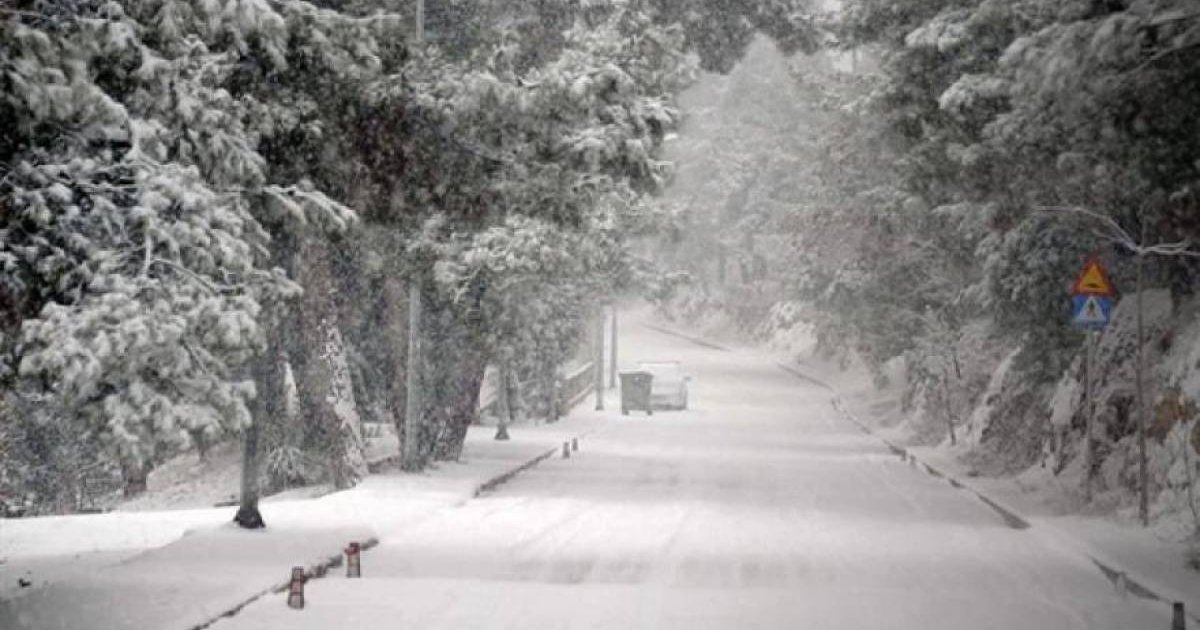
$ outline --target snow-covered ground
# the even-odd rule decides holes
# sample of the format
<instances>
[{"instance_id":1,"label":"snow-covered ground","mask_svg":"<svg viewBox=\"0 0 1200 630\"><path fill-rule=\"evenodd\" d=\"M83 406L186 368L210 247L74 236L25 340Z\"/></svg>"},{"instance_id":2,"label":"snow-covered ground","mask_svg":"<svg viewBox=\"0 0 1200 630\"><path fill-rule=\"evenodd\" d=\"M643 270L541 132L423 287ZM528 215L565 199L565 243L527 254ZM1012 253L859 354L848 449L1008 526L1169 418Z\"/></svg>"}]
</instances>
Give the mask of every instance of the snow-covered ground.
<instances>
[{"instance_id":1,"label":"snow-covered ground","mask_svg":"<svg viewBox=\"0 0 1200 630\"><path fill-rule=\"evenodd\" d=\"M1015 476L980 476L962 458L975 444L980 423L974 423L954 446L947 441L933 446L915 446L900 405L903 374L895 364L888 372L892 385L881 390L872 385L870 376L861 365L840 366L812 357L810 342L801 331L791 338L784 337L778 347L759 351L816 377L832 387L846 409L880 438L901 446L941 472L1019 512L1023 518L1032 523L1039 534L1052 538L1062 545L1125 572L1163 598L1184 601L1193 620L1200 609L1200 573L1186 565L1187 545L1184 541L1191 524L1178 521L1189 516L1182 513L1158 520L1153 528L1142 528L1136 520L1136 512L1130 508L1119 509L1103 501L1087 506L1082 499L1081 471L1072 468L1056 476L1049 466L1035 466ZM719 327L702 333L706 336L720 337ZM727 336L724 343L734 345L738 342Z\"/></svg>"},{"instance_id":2,"label":"snow-covered ground","mask_svg":"<svg viewBox=\"0 0 1200 630\"><path fill-rule=\"evenodd\" d=\"M929 446L913 446L899 410L898 390L891 388L881 391L874 387L864 370L839 370L825 363L809 360L799 367L831 385L852 415L873 429L877 436L904 447L922 461L1014 509L1048 536L1056 538L1063 544L1127 572L1161 596L1186 602L1188 611L1200 611L1200 573L1186 565L1187 545L1175 521L1167 519L1148 529L1140 526L1129 509L1119 510L1104 504L1086 506L1082 501L1080 472L1071 470L1056 476L1050 467L1035 466L1017 475L993 477L980 475L959 457L971 449L974 436L968 433L956 447L946 443Z\"/></svg>"},{"instance_id":3,"label":"snow-covered ground","mask_svg":"<svg viewBox=\"0 0 1200 630\"><path fill-rule=\"evenodd\" d=\"M377 537L382 543L362 556L364 578L353 581L335 573L307 584L305 610L289 610L282 594L268 594L212 627L220 629L421 627L426 628L626 627L669 628L1166 628L1170 611L1160 603L1119 595L1075 540L1039 529L1014 530L974 497L901 462L882 442L845 421L831 405L829 392L779 370L768 353L711 349L651 329L624 318L621 361L680 359L693 376L690 411L621 416L612 391L604 412L591 411L591 398L560 424L516 428L513 442L493 442L490 427L473 428L463 464L445 464L426 475L376 474L353 490L308 500L284 499L263 505L270 529L247 533L228 524L233 508L109 514L5 521L0 536L5 580L50 565L51 583L0 603L0 626L6 629L111 628L184 630L200 624L282 582L293 564L310 566L335 554L349 541ZM551 458L490 494L471 500L477 485L578 434L587 434L571 459Z\"/></svg>"},{"instance_id":4,"label":"snow-covered ground","mask_svg":"<svg viewBox=\"0 0 1200 630\"><path fill-rule=\"evenodd\" d=\"M550 460L491 495L440 511L423 521L378 529L382 544L364 556L362 580L333 576L307 584L305 610L288 609L283 595L268 596L214 627L224 630L407 627L434 628L1015 628L1166 628L1170 610L1138 599L1121 597L1084 555L1055 539L1011 528L980 501L902 463L880 441L849 424L830 406L828 391L802 383L759 355L706 348L626 323L622 336L622 359L680 359L693 375L690 411L619 417L609 402L609 422L569 460Z\"/></svg>"},{"instance_id":5,"label":"snow-covered ground","mask_svg":"<svg viewBox=\"0 0 1200 630\"><path fill-rule=\"evenodd\" d=\"M0 520L0 575L6 589L0 594L0 628L19 630L70 630L101 627L106 630L187 629L208 621L285 580L293 565L311 566L339 553L346 543L400 530L468 501L481 484L518 467L571 437L593 431L604 421L593 414L583 413L553 425L513 427L511 442L494 442L492 427L472 427L462 462L441 464L421 475L390 473L372 476L354 489L317 498L268 500L260 506L269 528L259 531L244 531L230 524L235 508L131 512L8 520ZM33 585L20 589L20 579L28 579Z\"/></svg>"}]
</instances>

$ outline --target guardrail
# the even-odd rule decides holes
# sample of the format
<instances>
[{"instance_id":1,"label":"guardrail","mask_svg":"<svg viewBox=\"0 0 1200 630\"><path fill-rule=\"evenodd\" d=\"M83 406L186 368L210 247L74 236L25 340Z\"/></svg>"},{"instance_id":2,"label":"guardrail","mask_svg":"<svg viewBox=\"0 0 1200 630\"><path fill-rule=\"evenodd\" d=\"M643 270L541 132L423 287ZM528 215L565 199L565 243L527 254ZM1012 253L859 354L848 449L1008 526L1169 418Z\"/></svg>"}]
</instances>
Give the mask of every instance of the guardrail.
<instances>
[{"instance_id":1,"label":"guardrail","mask_svg":"<svg viewBox=\"0 0 1200 630\"><path fill-rule=\"evenodd\" d=\"M567 410L571 408L591 392L594 386L594 374L595 366L594 362L587 362L575 370L560 378L558 388L560 409Z\"/></svg>"},{"instance_id":2,"label":"guardrail","mask_svg":"<svg viewBox=\"0 0 1200 630\"><path fill-rule=\"evenodd\" d=\"M106 511L112 505L106 505L103 500L114 495L123 489L124 483L120 473L100 463L96 463L81 468L77 475L76 512L81 513L94 513Z\"/></svg>"},{"instance_id":3,"label":"guardrail","mask_svg":"<svg viewBox=\"0 0 1200 630\"><path fill-rule=\"evenodd\" d=\"M560 410L568 410L574 406L591 391L594 385L593 378L594 362L589 361L581 365L564 375L557 377L556 391L558 395L556 402ZM493 391L492 395L481 399L478 417L482 418L486 415L496 415L497 396ZM519 384L519 388L523 391L527 391L536 383L529 381Z\"/></svg>"}]
</instances>

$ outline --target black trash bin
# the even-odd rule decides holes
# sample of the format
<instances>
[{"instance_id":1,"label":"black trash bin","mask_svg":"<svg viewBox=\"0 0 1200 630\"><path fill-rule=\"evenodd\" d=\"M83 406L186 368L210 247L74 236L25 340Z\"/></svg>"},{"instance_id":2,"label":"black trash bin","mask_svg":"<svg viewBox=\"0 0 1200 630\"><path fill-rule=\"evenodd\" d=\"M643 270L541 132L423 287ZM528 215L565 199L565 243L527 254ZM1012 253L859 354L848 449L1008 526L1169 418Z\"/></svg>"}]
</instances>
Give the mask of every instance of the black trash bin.
<instances>
[{"instance_id":1,"label":"black trash bin","mask_svg":"<svg viewBox=\"0 0 1200 630\"><path fill-rule=\"evenodd\" d=\"M623 415L628 415L629 410L633 409L646 411L648 415L653 415L651 404L651 386L653 375L645 371L626 371L620 373L620 387L621 411Z\"/></svg>"}]
</instances>

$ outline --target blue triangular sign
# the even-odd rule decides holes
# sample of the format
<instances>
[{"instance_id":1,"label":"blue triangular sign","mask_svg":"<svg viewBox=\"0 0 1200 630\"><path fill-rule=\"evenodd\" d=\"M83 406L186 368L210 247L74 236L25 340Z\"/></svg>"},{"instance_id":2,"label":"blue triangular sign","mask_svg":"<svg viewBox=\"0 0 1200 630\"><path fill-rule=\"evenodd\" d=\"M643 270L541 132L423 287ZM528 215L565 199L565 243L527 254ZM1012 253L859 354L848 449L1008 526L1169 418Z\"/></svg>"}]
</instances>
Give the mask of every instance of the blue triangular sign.
<instances>
[{"instance_id":1,"label":"blue triangular sign","mask_svg":"<svg viewBox=\"0 0 1200 630\"><path fill-rule=\"evenodd\" d=\"M1105 297L1096 295L1078 295L1073 297L1073 312L1072 323L1077 326L1093 329L1104 328L1110 320L1111 300Z\"/></svg>"}]
</instances>

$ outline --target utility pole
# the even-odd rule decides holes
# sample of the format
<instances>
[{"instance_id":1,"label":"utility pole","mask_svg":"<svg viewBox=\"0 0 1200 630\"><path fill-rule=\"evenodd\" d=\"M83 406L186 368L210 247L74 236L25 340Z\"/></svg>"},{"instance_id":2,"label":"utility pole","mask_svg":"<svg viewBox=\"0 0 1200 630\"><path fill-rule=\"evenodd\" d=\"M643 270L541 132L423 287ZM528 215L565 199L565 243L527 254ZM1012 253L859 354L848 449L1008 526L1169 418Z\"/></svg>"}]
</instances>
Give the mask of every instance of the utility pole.
<instances>
[{"instance_id":1,"label":"utility pole","mask_svg":"<svg viewBox=\"0 0 1200 630\"><path fill-rule=\"evenodd\" d=\"M420 274L416 273L410 280L409 295L408 358L406 372L406 385L405 432L402 455L402 469L408 471L416 471L421 469L420 444L420 431L422 424L421 368L422 364L421 350L421 333L422 307ZM414 38L417 45L423 44L424 34L424 0L417 1Z\"/></svg>"},{"instance_id":2,"label":"utility pole","mask_svg":"<svg viewBox=\"0 0 1200 630\"><path fill-rule=\"evenodd\" d=\"M422 303L419 277L415 277L410 280L409 297L408 357L406 374L407 386L405 417L405 432L402 457L402 468L407 471L415 471L421 468L419 440L422 423L421 376L422 356L421 337Z\"/></svg>"},{"instance_id":3,"label":"utility pole","mask_svg":"<svg viewBox=\"0 0 1200 630\"><path fill-rule=\"evenodd\" d=\"M610 364L609 368L610 374L610 389L617 388L618 374L618 321L617 308L614 304L612 311L610 337Z\"/></svg>"},{"instance_id":4,"label":"utility pole","mask_svg":"<svg viewBox=\"0 0 1200 630\"><path fill-rule=\"evenodd\" d=\"M1148 505L1148 472L1146 438L1146 396L1143 385L1144 328L1143 323L1143 286L1146 233L1147 220L1142 216L1141 237L1137 251L1136 272L1136 330L1137 344L1135 374L1135 384L1137 395L1139 466L1139 481L1140 485L1139 502L1139 516L1143 526L1149 525Z\"/></svg>"},{"instance_id":5,"label":"utility pole","mask_svg":"<svg viewBox=\"0 0 1200 630\"><path fill-rule=\"evenodd\" d=\"M424 29L425 15L425 0L417 0L415 20L415 40L417 44L423 44L425 37Z\"/></svg>"},{"instance_id":6,"label":"utility pole","mask_svg":"<svg viewBox=\"0 0 1200 630\"><path fill-rule=\"evenodd\" d=\"M604 370L605 320L602 306L594 322L594 366L593 370L594 376L595 410L604 411Z\"/></svg>"}]
</instances>

